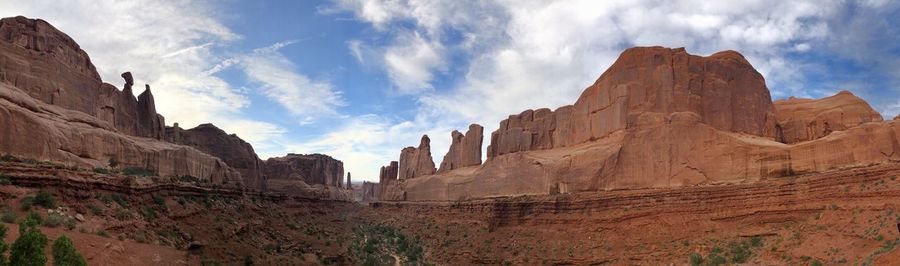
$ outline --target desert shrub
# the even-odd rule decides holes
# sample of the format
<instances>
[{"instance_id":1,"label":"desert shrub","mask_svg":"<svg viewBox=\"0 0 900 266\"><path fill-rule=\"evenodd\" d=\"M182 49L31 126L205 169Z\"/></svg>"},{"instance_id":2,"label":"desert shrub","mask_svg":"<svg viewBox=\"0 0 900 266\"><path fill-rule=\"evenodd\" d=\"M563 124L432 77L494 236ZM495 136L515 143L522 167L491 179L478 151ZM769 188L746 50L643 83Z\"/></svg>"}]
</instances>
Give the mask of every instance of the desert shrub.
<instances>
[{"instance_id":1,"label":"desert shrub","mask_svg":"<svg viewBox=\"0 0 900 266\"><path fill-rule=\"evenodd\" d=\"M7 234L8 229L5 224L0 224L0 265L9 265L7 258L4 254L9 250L9 245L5 243L5 238Z\"/></svg>"},{"instance_id":2,"label":"desert shrub","mask_svg":"<svg viewBox=\"0 0 900 266\"><path fill-rule=\"evenodd\" d=\"M102 213L102 209L99 207L93 204L90 204L90 203L85 206L95 215L101 215Z\"/></svg>"},{"instance_id":3,"label":"desert shrub","mask_svg":"<svg viewBox=\"0 0 900 266\"><path fill-rule=\"evenodd\" d=\"M197 183L201 180L193 176L187 175L183 175L178 178L179 181L186 182Z\"/></svg>"},{"instance_id":4,"label":"desert shrub","mask_svg":"<svg viewBox=\"0 0 900 266\"><path fill-rule=\"evenodd\" d=\"M158 176L158 174L151 170L146 168L136 167L127 167L121 172L125 175L132 176Z\"/></svg>"},{"instance_id":5,"label":"desert shrub","mask_svg":"<svg viewBox=\"0 0 900 266\"><path fill-rule=\"evenodd\" d=\"M95 173L102 174L107 174L107 175L111 173L111 171L109 169L97 167L98 168L93 168L93 172Z\"/></svg>"},{"instance_id":6,"label":"desert shrub","mask_svg":"<svg viewBox=\"0 0 900 266\"><path fill-rule=\"evenodd\" d=\"M56 207L54 197L49 192L42 190L35 195L33 203L36 205L44 207L48 209L52 209Z\"/></svg>"},{"instance_id":7,"label":"desert shrub","mask_svg":"<svg viewBox=\"0 0 900 266\"><path fill-rule=\"evenodd\" d=\"M152 207L146 206L148 207L144 207L142 212L144 217L147 221L151 221L157 218L158 217L156 211Z\"/></svg>"},{"instance_id":8,"label":"desert shrub","mask_svg":"<svg viewBox=\"0 0 900 266\"><path fill-rule=\"evenodd\" d=\"M162 197L158 195L155 195L153 198L154 203L160 206L165 206L165 198Z\"/></svg>"},{"instance_id":9,"label":"desert shrub","mask_svg":"<svg viewBox=\"0 0 900 266\"><path fill-rule=\"evenodd\" d=\"M8 154L4 154L3 156L0 156L0 161L9 162L13 162L17 161L17 158Z\"/></svg>"},{"instance_id":10,"label":"desert shrub","mask_svg":"<svg viewBox=\"0 0 900 266\"><path fill-rule=\"evenodd\" d=\"M86 266L87 264L86 260L81 254L77 252L71 239L64 235L62 235L54 241L52 248L52 252L55 266Z\"/></svg>"},{"instance_id":11,"label":"desert shrub","mask_svg":"<svg viewBox=\"0 0 900 266\"><path fill-rule=\"evenodd\" d=\"M107 238L109 237L109 233L107 231L100 229L102 230L97 231L97 235L103 237Z\"/></svg>"},{"instance_id":12,"label":"desert shrub","mask_svg":"<svg viewBox=\"0 0 900 266\"><path fill-rule=\"evenodd\" d=\"M20 223L26 222L30 225L32 224L36 226L42 224L43 220L42 216L38 213L34 212L29 212L23 219Z\"/></svg>"},{"instance_id":13,"label":"desert shrub","mask_svg":"<svg viewBox=\"0 0 900 266\"><path fill-rule=\"evenodd\" d=\"M44 220L43 225L48 227L55 228L61 225L65 222L66 219L67 218L59 214L53 213L49 215L48 215L46 219Z\"/></svg>"},{"instance_id":14,"label":"desert shrub","mask_svg":"<svg viewBox=\"0 0 900 266\"><path fill-rule=\"evenodd\" d=\"M138 232L134 237L135 241L139 242L140 243L147 243L147 237L145 233L141 232Z\"/></svg>"},{"instance_id":15,"label":"desert shrub","mask_svg":"<svg viewBox=\"0 0 900 266\"><path fill-rule=\"evenodd\" d=\"M108 161L108 166L111 168L115 168L119 165L119 161L118 160L114 158L110 158Z\"/></svg>"},{"instance_id":16,"label":"desert shrub","mask_svg":"<svg viewBox=\"0 0 900 266\"><path fill-rule=\"evenodd\" d=\"M47 258L44 250L48 243L48 238L36 227L38 226L27 219L20 224L20 237L12 244L9 262L10 265L37 266L42 266L46 264Z\"/></svg>"},{"instance_id":17,"label":"desert shrub","mask_svg":"<svg viewBox=\"0 0 900 266\"><path fill-rule=\"evenodd\" d=\"M698 266L702 265L703 261L703 256L697 253L691 253L689 256L689 261L692 266Z\"/></svg>"},{"instance_id":18,"label":"desert shrub","mask_svg":"<svg viewBox=\"0 0 900 266\"><path fill-rule=\"evenodd\" d=\"M0 175L0 185L11 185L12 183L12 182L8 176Z\"/></svg>"},{"instance_id":19,"label":"desert shrub","mask_svg":"<svg viewBox=\"0 0 900 266\"><path fill-rule=\"evenodd\" d=\"M31 209L34 204L34 197L32 196L25 196L27 197L23 197L20 201L20 206L23 211L27 211L31 210Z\"/></svg>"},{"instance_id":20,"label":"desert shrub","mask_svg":"<svg viewBox=\"0 0 900 266\"><path fill-rule=\"evenodd\" d=\"M110 194L105 196L101 197L101 201L105 202L106 203L114 202L118 204L119 206L127 208L129 205L128 201L127 201L119 194Z\"/></svg>"},{"instance_id":21,"label":"desert shrub","mask_svg":"<svg viewBox=\"0 0 900 266\"><path fill-rule=\"evenodd\" d=\"M77 222L73 219L66 219L64 223L65 226L67 230L72 230L77 227Z\"/></svg>"},{"instance_id":22,"label":"desert shrub","mask_svg":"<svg viewBox=\"0 0 900 266\"><path fill-rule=\"evenodd\" d=\"M247 266L252 266L254 264L251 256L245 256L244 261L244 265Z\"/></svg>"},{"instance_id":23,"label":"desert shrub","mask_svg":"<svg viewBox=\"0 0 900 266\"><path fill-rule=\"evenodd\" d=\"M15 214L15 213L10 210L5 210L1 213L0 214L0 220L5 223L15 223L15 222L17 218Z\"/></svg>"},{"instance_id":24,"label":"desert shrub","mask_svg":"<svg viewBox=\"0 0 900 266\"><path fill-rule=\"evenodd\" d=\"M131 213L127 210L123 208L119 208L116 213L115 216L118 220L123 221L131 218Z\"/></svg>"},{"instance_id":25,"label":"desert shrub","mask_svg":"<svg viewBox=\"0 0 900 266\"><path fill-rule=\"evenodd\" d=\"M761 247L763 246L762 239L760 236L752 236L750 240L750 246L753 247Z\"/></svg>"}]
</instances>

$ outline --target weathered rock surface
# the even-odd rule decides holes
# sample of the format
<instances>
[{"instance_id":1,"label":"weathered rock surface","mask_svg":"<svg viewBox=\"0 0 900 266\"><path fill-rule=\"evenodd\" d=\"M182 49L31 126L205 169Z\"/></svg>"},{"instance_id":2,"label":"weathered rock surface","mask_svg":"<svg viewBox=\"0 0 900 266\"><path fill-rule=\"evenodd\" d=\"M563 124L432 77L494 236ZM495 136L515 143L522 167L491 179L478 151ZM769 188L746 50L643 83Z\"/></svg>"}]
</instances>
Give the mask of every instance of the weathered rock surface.
<instances>
[{"instance_id":1,"label":"weathered rock surface","mask_svg":"<svg viewBox=\"0 0 900 266\"><path fill-rule=\"evenodd\" d=\"M102 82L89 57L74 40L45 21L22 17L0 19L0 81L18 88L32 97L42 102L81 112L98 118L114 126L116 130L128 135L162 139L164 119L156 113L152 94L148 88L136 100L132 91L133 81L129 72L122 75L126 82L124 91L119 91L115 86Z\"/></svg>"},{"instance_id":2,"label":"weathered rock surface","mask_svg":"<svg viewBox=\"0 0 900 266\"><path fill-rule=\"evenodd\" d=\"M362 187L362 193L361 201L366 202L371 202L379 200L379 183L375 183L364 181Z\"/></svg>"},{"instance_id":3,"label":"weathered rock surface","mask_svg":"<svg viewBox=\"0 0 900 266\"><path fill-rule=\"evenodd\" d=\"M276 189L286 181L301 181L308 185L320 185L337 188L342 187L344 172L343 163L327 155L319 154L311 154L307 155L299 154L289 154L283 157L268 158L265 162L265 174L269 189Z\"/></svg>"},{"instance_id":4,"label":"weathered rock surface","mask_svg":"<svg viewBox=\"0 0 900 266\"><path fill-rule=\"evenodd\" d=\"M433 161L430 149L430 140L427 135L423 135L419 145L417 148L409 147L404 148L401 152L399 164L399 180L408 179L418 177L416 176L430 175L436 173L435 165Z\"/></svg>"},{"instance_id":5,"label":"weathered rock surface","mask_svg":"<svg viewBox=\"0 0 900 266\"><path fill-rule=\"evenodd\" d=\"M380 171L378 191L375 193L378 199L385 200L405 200L405 195L398 183L399 163L396 161L391 161L388 165L382 166Z\"/></svg>"},{"instance_id":6,"label":"weathered rock surface","mask_svg":"<svg viewBox=\"0 0 900 266\"><path fill-rule=\"evenodd\" d=\"M779 104L778 121L795 121L776 126L775 108L760 75L736 52L723 52L707 57L688 55L681 49L654 48L630 48L594 85L586 90L574 105L552 111L548 109L528 110L501 122L500 128L492 134L489 158L481 167L470 167L381 184L383 192L391 191L391 195L382 195L381 200L446 201L527 194L549 194L620 189L675 187L705 184L749 182L767 178L900 161L900 120L880 121L880 116L855 96L845 93L820 100L789 100ZM801 129L822 133L816 126L826 123L833 129L829 134L794 134ZM796 140L808 138L812 141L782 144L779 126L784 136Z\"/></svg>"},{"instance_id":7,"label":"weathered rock surface","mask_svg":"<svg viewBox=\"0 0 900 266\"><path fill-rule=\"evenodd\" d=\"M79 111L70 110L36 100L17 88L0 82L0 151L5 154L10 154L18 157L59 162L87 167L107 167L110 159L116 159L122 167L141 167L155 171L161 176L177 176L188 175L218 183L227 180L240 180L240 174L220 159L202 152L194 148L152 139L125 135L116 130L111 124Z\"/></svg>"},{"instance_id":8,"label":"weathered rock surface","mask_svg":"<svg viewBox=\"0 0 900 266\"><path fill-rule=\"evenodd\" d=\"M263 162L259 158L250 144L244 141L235 134L229 134L215 126L211 124L201 124L194 128L186 130L182 129L176 125L166 130L173 133L170 139L173 143L190 146L221 159L228 165L241 173L244 185L250 188L261 190L265 190L266 182L262 172ZM240 180L234 180L234 182L240 182Z\"/></svg>"},{"instance_id":9,"label":"weathered rock surface","mask_svg":"<svg viewBox=\"0 0 900 266\"><path fill-rule=\"evenodd\" d=\"M502 121L498 130L492 133L487 158L520 151L547 149L574 145L602 138L615 131L625 129L637 114L644 112L672 113L677 112L693 112L699 115L702 122L717 129L766 137L774 137L776 133L774 108L763 78L739 53L732 51L720 52L708 57L687 54L683 48L642 47L627 49L612 66L591 86L587 88L573 105L561 107L552 112L548 109L528 110Z\"/></svg>"},{"instance_id":10,"label":"weathered rock surface","mask_svg":"<svg viewBox=\"0 0 900 266\"><path fill-rule=\"evenodd\" d=\"M835 95L820 99L804 99L792 97L788 99L775 101L776 115L778 119L778 125L781 131L781 141L787 143L794 143L821 138L835 131L841 131L869 122L883 121L881 115L877 112L866 102L847 91L842 91Z\"/></svg>"},{"instance_id":11,"label":"weathered rock surface","mask_svg":"<svg viewBox=\"0 0 900 266\"><path fill-rule=\"evenodd\" d=\"M443 172L459 168L471 166L476 166L481 164L481 159L483 135L483 127L476 124L471 124L465 135L455 130L451 133L452 141L448 152L444 157L442 161L438 172Z\"/></svg>"}]
</instances>

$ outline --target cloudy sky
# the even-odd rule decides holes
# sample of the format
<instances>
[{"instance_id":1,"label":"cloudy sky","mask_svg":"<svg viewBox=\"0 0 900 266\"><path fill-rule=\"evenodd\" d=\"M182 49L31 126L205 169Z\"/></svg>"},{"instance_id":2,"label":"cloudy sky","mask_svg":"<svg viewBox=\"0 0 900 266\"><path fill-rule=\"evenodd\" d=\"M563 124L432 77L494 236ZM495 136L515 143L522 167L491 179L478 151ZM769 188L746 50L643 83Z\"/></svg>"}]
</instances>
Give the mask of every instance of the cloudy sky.
<instances>
[{"instance_id":1,"label":"cloudy sky","mask_svg":"<svg viewBox=\"0 0 900 266\"><path fill-rule=\"evenodd\" d=\"M502 118L529 108L554 107L569 104L609 66L623 49L634 46L684 47L692 54L708 55L726 49L741 51L764 76L774 98L828 96L840 90L849 90L867 100L888 119L900 113L900 5L897 1L591 1L286 1L184 1L86 0L80 1L0 0L0 17L20 15L46 20L71 36L88 52L104 80L121 87L120 72L133 71L137 83L151 83L159 110L170 124L177 121L185 129L209 121L251 143L263 159L288 153L326 153L343 161L356 180L377 180L378 167L398 158L401 147L416 145L422 133L430 135L437 165L449 146L450 132L476 122L485 126L486 134L496 129Z\"/></svg>"}]
</instances>

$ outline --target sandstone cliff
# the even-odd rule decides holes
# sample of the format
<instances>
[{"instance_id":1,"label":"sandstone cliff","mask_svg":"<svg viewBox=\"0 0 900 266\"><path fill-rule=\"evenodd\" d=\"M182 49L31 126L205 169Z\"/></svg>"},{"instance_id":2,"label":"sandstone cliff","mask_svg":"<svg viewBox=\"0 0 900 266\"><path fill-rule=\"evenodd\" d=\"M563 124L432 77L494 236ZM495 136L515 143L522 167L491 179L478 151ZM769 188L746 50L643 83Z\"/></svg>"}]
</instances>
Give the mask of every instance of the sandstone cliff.
<instances>
[{"instance_id":1,"label":"sandstone cliff","mask_svg":"<svg viewBox=\"0 0 900 266\"><path fill-rule=\"evenodd\" d=\"M442 161L438 172L443 172L459 168L471 166L476 166L481 164L481 159L483 135L483 127L476 124L471 124L465 135L455 130L451 133L452 141L448 152L444 157Z\"/></svg>"},{"instance_id":2,"label":"sandstone cliff","mask_svg":"<svg viewBox=\"0 0 900 266\"><path fill-rule=\"evenodd\" d=\"M871 108L868 103L847 91L842 91L835 95L821 99L804 99L792 97L788 99L775 101L775 106L778 119L778 125L782 134L780 141L787 143L794 143L821 138L835 131L842 131L864 123L882 121L881 115Z\"/></svg>"},{"instance_id":3,"label":"sandstone cliff","mask_svg":"<svg viewBox=\"0 0 900 266\"><path fill-rule=\"evenodd\" d=\"M186 130L181 129L177 124L173 127L167 128L167 132L173 132L172 136L169 140L174 143L191 146L208 154L218 157L231 167L241 173L244 185L250 188L260 190L265 190L265 179L262 173L263 162L259 158L250 144L244 141L234 134L229 134L215 126L211 124L201 124L194 128Z\"/></svg>"},{"instance_id":4,"label":"sandstone cliff","mask_svg":"<svg viewBox=\"0 0 900 266\"><path fill-rule=\"evenodd\" d=\"M401 152L399 164L399 180L408 179L418 177L416 176L430 175L436 173L435 165L432 158L430 148L430 140L426 134L421 139L419 146L415 148L413 147L406 147Z\"/></svg>"},{"instance_id":5,"label":"sandstone cliff","mask_svg":"<svg viewBox=\"0 0 900 266\"><path fill-rule=\"evenodd\" d=\"M277 190L282 186L292 183L301 182L307 185L320 185L339 188L343 183L344 168L342 162L327 155L319 154L311 154L307 155L299 154L289 154L283 157L268 158L265 162L264 170L267 181L267 188Z\"/></svg>"},{"instance_id":6,"label":"sandstone cliff","mask_svg":"<svg viewBox=\"0 0 900 266\"><path fill-rule=\"evenodd\" d=\"M579 144L602 138L615 131L625 129L628 123L637 115L644 112L672 113L677 112L692 112L698 114L702 122L717 129L766 137L775 137L775 111L763 78L739 53L731 51L720 52L708 57L687 54L683 48L673 49L659 47L629 48L617 60L594 84L586 89L573 105L564 106L552 111L548 109L528 110L502 121L498 130L492 133L488 153L488 159L501 155L521 151L549 149Z\"/></svg>"},{"instance_id":7,"label":"sandstone cliff","mask_svg":"<svg viewBox=\"0 0 900 266\"><path fill-rule=\"evenodd\" d=\"M122 75L125 80L125 87L121 92L113 85L102 82L88 55L68 36L42 20L35 20L22 17L0 19L0 80L21 90L41 102L84 113L110 124L118 131L128 135L162 139L164 119L156 113L153 98L148 87L136 100L132 91L133 81L131 74L127 73Z\"/></svg>"},{"instance_id":8,"label":"sandstone cliff","mask_svg":"<svg viewBox=\"0 0 900 266\"><path fill-rule=\"evenodd\" d=\"M731 51L721 52L708 57L689 55L682 49L650 48L629 48L574 104L552 111L548 109L528 110L502 121L498 130L492 133L487 160L483 165L382 183L380 200L442 201L527 194L548 194L619 189L652 188L722 183L751 182L759 179L900 161L900 136L897 132L900 121L884 122L866 103L847 92L821 100L789 100L773 104L762 77L740 54Z\"/></svg>"},{"instance_id":9,"label":"sandstone cliff","mask_svg":"<svg viewBox=\"0 0 900 266\"><path fill-rule=\"evenodd\" d=\"M190 147L159 141L164 138L164 118L156 113L153 97L148 86L137 99L132 92L133 80L130 73L124 73L125 87L121 92L114 86L101 81L87 54L69 37L44 21L17 17L0 19L0 112L0 123L3 133L0 137L0 152L16 156L93 167L107 167L110 160L118 161L121 167L138 167L150 169L162 176L177 176L188 175L216 182L241 179L240 175L220 159Z\"/></svg>"}]
</instances>

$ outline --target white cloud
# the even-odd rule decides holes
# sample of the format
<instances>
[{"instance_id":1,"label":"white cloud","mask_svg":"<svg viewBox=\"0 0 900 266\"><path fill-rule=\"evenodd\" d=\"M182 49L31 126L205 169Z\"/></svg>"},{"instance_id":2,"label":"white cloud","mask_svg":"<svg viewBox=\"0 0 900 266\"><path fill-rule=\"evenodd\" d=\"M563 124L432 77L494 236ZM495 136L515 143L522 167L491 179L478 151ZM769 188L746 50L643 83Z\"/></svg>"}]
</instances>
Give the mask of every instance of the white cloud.
<instances>
[{"instance_id":1,"label":"white cloud","mask_svg":"<svg viewBox=\"0 0 900 266\"><path fill-rule=\"evenodd\" d=\"M397 45L391 47L386 50L384 54L384 59L387 69L388 74L392 81L402 93L412 93L431 88L430 82L434 79L434 71L443 67L442 45L438 42L425 40L421 35L417 33L405 34L397 40Z\"/></svg>"},{"instance_id":2,"label":"white cloud","mask_svg":"<svg viewBox=\"0 0 900 266\"><path fill-rule=\"evenodd\" d=\"M336 108L346 104L342 97L341 92L335 89L329 82L312 80L308 77L295 71L293 63L281 54L277 50L295 42L293 40L286 42L280 42L267 47L257 49L251 54L240 56L238 62L251 81L261 85L262 93L280 104L292 114L302 118L301 123L307 123L322 115L337 115Z\"/></svg>"}]
</instances>

